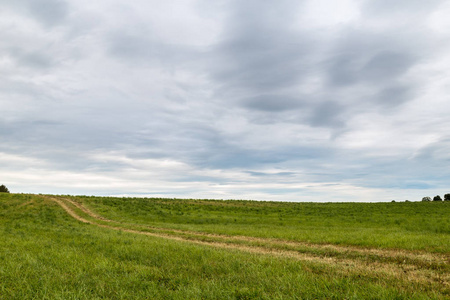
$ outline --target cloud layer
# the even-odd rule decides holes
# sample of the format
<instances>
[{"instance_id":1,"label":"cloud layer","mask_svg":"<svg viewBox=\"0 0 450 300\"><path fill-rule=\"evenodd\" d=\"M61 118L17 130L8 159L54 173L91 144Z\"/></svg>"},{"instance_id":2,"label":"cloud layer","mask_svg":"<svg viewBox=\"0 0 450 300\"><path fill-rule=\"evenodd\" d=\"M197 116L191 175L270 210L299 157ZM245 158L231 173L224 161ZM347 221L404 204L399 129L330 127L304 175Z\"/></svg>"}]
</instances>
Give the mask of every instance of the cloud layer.
<instances>
[{"instance_id":1,"label":"cloud layer","mask_svg":"<svg viewBox=\"0 0 450 300\"><path fill-rule=\"evenodd\" d=\"M300 201L363 201L418 200L423 196L448 193L450 150L450 124L447 120L450 108L448 80L450 76L448 17L450 5L444 1L361 1L341 0L331 4L325 0L283 1L190 1L163 3L159 1L110 1L34 0L0 1L0 169L0 182L16 192L218 198Z\"/></svg>"}]
</instances>

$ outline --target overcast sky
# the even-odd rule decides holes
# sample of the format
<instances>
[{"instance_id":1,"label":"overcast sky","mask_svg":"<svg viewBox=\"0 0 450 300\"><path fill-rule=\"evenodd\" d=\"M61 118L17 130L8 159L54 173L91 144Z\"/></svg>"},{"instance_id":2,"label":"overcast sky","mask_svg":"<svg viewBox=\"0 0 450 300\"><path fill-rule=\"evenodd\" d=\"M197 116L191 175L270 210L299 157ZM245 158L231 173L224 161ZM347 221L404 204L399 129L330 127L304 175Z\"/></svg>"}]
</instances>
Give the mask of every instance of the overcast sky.
<instances>
[{"instance_id":1,"label":"overcast sky","mask_svg":"<svg viewBox=\"0 0 450 300\"><path fill-rule=\"evenodd\" d=\"M162 1L140 0L0 0L0 184L5 184L12 192L66 194L152 196L188 198L241 199L298 201L370 201L413 200L450 192L450 2L437 0L316 0Z\"/></svg>"}]
</instances>

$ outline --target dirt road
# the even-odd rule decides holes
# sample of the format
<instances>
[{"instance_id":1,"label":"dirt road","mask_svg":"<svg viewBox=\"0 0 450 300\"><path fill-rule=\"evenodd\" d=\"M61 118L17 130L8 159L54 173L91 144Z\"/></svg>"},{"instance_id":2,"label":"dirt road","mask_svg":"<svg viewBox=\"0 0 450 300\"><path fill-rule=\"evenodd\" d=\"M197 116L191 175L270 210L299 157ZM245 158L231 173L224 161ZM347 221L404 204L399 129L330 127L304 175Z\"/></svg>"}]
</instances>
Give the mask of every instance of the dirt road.
<instances>
[{"instance_id":1,"label":"dirt road","mask_svg":"<svg viewBox=\"0 0 450 300\"><path fill-rule=\"evenodd\" d=\"M432 284L444 290L450 290L449 256L441 254L401 250L360 248L352 246L347 246L327 244L316 244L247 236L233 236L192 231L130 224L107 219L90 210L82 204L65 197L58 197L42 196L57 203L71 216L81 222L108 229L149 236L168 239L219 248L294 259L313 262L334 267L340 272L351 274L375 274L379 276L389 276L423 284Z\"/></svg>"}]
</instances>

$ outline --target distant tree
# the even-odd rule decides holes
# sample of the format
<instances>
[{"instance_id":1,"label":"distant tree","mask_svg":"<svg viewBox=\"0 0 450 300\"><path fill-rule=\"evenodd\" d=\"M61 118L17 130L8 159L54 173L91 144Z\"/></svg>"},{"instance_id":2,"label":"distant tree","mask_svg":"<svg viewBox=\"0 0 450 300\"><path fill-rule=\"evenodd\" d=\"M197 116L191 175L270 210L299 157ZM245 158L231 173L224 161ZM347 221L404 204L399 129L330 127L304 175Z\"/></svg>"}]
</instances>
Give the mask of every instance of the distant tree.
<instances>
[{"instance_id":1,"label":"distant tree","mask_svg":"<svg viewBox=\"0 0 450 300\"><path fill-rule=\"evenodd\" d=\"M1 185L0 188L0 192L6 193L10 193L9 192L8 188L4 185Z\"/></svg>"},{"instance_id":2,"label":"distant tree","mask_svg":"<svg viewBox=\"0 0 450 300\"><path fill-rule=\"evenodd\" d=\"M427 197L423 197L422 200L424 202L428 202L432 200L430 196L429 198L427 195Z\"/></svg>"},{"instance_id":3,"label":"distant tree","mask_svg":"<svg viewBox=\"0 0 450 300\"><path fill-rule=\"evenodd\" d=\"M433 199L433 201L442 201L442 198L438 195L436 195Z\"/></svg>"},{"instance_id":4,"label":"distant tree","mask_svg":"<svg viewBox=\"0 0 450 300\"><path fill-rule=\"evenodd\" d=\"M450 193L446 194L444 196L444 201L450 201Z\"/></svg>"}]
</instances>

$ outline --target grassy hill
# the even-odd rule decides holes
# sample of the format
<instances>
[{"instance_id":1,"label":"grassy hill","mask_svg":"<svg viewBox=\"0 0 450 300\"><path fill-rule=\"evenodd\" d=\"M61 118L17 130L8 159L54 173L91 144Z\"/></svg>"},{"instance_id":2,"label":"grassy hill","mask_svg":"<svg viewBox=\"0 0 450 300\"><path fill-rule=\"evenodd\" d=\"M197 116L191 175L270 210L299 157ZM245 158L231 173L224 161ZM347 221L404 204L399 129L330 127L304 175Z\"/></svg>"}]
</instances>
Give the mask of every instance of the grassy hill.
<instances>
[{"instance_id":1,"label":"grassy hill","mask_svg":"<svg viewBox=\"0 0 450 300\"><path fill-rule=\"evenodd\" d=\"M286 203L274 202L123 198L0 194L0 299L273 299L446 299L450 297L450 203Z\"/></svg>"}]
</instances>

